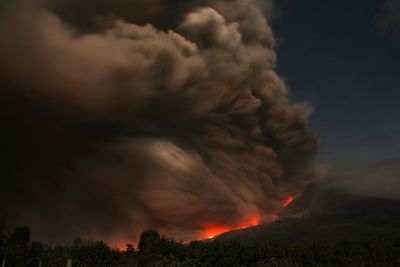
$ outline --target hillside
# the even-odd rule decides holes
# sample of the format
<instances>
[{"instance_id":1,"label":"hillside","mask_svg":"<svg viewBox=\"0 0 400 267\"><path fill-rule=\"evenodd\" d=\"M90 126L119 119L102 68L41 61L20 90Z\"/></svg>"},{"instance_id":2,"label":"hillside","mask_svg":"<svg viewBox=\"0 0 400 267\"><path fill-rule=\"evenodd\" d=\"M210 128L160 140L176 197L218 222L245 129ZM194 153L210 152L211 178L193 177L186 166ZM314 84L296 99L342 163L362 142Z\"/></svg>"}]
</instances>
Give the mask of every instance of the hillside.
<instances>
[{"instance_id":1,"label":"hillside","mask_svg":"<svg viewBox=\"0 0 400 267\"><path fill-rule=\"evenodd\" d=\"M273 223L261 225L247 229L229 232L223 234L215 239L220 241L233 240L257 240L261 239L294 242L318 241L325 242L335 242L343 240L360 240L383 239L391 239L400 236L400 200L359 196L342 193L334 190L321 190L314 187L308 190L303 197L299 199L282 214L283 218ZM308 205L312 206L303 213L298 212Z\"/></svg>"}]
</instances>

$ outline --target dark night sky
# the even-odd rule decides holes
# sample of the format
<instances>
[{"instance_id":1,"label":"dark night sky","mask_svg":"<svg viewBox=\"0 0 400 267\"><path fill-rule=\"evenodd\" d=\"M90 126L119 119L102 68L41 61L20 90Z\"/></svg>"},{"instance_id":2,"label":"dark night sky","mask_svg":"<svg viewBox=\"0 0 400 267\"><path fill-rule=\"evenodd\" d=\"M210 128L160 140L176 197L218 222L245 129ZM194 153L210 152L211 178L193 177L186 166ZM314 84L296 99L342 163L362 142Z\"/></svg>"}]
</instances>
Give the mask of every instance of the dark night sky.
<instances>
[{"instance_id":1,"label":"dark night sky","mask_svg":"<svg viewBox=\"0 0 400 267\"><path fill-rule=\"evenodd\" d=\"M385 16L384 4L382 0L331 0L327 1L311 0L298 1L282 0L277 3L278 16L272 23L278 39L278 72L288 80L293 99L310 102L315 109L311 119L311 126L321 134L323 142L321 153L321 159L357 157L375 158L384 156L391 157L399 152L400 146L398 139L400 128L398 117L400 113L399 96L400 98L398 67L400 57L399 42L395 21L382 22Z\"/></svg>"}]
</instances>

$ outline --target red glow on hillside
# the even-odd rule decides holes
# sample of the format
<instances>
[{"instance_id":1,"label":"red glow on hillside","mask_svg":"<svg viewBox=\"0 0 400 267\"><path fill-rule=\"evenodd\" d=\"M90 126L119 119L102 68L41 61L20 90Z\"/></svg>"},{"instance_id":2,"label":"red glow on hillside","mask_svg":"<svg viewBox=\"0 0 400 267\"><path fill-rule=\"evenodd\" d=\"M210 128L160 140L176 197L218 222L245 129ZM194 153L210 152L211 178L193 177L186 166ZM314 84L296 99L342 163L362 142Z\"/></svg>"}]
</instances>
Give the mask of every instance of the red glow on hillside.
<instances>
[{"instance_id":1,"label":"red glow on hillside","mask_svg":"<svg viewBox=\"0 0 400 267\"><path fill-rule=\"evenodd\" d=\"M233 226L213 225L206 226L204 231L203 232L200 237L202 239L209 239L214 238L214 237L229 231L238 230L247 228L258 225L260 223L260 219L259 215L253 217L239 225Z\"/></svg>"},{"instance_id":2,"label":"red glow on hillside","mask_svg":"<svg viewBox=\"0 0 400 267\"><path fill-rule=\"evenodd\" d=\"M290 197L286 199L282 204L282 208L286 208L288 206L294 201L294 197Z\"/></svg>"}]
</instances>

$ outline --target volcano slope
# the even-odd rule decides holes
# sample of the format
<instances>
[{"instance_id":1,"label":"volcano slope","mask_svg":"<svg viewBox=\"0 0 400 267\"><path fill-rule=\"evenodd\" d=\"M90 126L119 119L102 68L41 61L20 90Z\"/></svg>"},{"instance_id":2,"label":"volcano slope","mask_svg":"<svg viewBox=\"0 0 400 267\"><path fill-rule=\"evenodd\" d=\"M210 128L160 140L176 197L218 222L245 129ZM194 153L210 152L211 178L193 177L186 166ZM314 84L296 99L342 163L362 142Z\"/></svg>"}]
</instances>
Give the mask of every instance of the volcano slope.
<instances>
[{"instance_id":1,"label":"volcano slope","mask_svg":"<svg viewBox=\"0 0 400 267\"><path fill-rule=\"evenodd\" d=\"M392 239L400 237L400 200L358 195L345 192L330 188L326 188L322 189L320 185L312 185L306 191L303 196L290 205L281 215L281 219L269 224L265 224L246 229L224 233L216 238L217 241L256 241L263 240L282 241L292 243L301 243L316 242L333 243L346 240L355 241L361 241L385 239ZM304 211L305 206L311 207Z\"/></svg>"}]
</instances>

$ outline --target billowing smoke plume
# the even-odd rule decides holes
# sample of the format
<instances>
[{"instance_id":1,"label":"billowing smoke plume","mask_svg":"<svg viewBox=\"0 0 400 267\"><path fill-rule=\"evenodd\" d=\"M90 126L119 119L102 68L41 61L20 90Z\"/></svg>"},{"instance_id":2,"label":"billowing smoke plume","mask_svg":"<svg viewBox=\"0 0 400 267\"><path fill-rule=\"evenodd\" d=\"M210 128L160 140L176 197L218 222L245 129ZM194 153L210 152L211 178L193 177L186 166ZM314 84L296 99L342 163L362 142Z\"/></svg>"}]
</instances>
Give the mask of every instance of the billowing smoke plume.
<instances>
[{"instance_id":1,"label":"billowing smoke plume","mask_svg":"<svg viewBox=\"0 0 400 267\"><path fill-rule=\"evenodd\" d=\"M77 237L102 238L114 243L135 239L140 231L149 228L186 240L200 237L208 226L238 227L250 220L260 222L273 220L289 197L297 196L315 176L313 160L319 145L319 138L305 127L309 110L306 106L289 104L286 87L274 70L276 60L273 35L260 6L253 0L211 1L154 0L150 1L129 0L107 1L49 0L40 2L20 1L3 4L0 19L0 75L3 134L1 155L4 165L0 191L1 209L7 219L16 223L30 225L41 239L59 241Z\"/></svg>"},{"instance_id":2,"label":"billowing smoke plume","mask_svg":"<svg viewBox=\"0 0 400 267\"><path fill-rule=\"evenodd\" d=\"M397 37L400 29L400 1L394 0L385 0L380 3L381 4L379 13L374 17L375 29L380 33L384 35L392 35Z\"/></svg>"}]
</instances>

